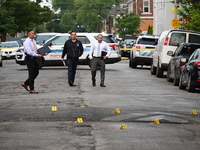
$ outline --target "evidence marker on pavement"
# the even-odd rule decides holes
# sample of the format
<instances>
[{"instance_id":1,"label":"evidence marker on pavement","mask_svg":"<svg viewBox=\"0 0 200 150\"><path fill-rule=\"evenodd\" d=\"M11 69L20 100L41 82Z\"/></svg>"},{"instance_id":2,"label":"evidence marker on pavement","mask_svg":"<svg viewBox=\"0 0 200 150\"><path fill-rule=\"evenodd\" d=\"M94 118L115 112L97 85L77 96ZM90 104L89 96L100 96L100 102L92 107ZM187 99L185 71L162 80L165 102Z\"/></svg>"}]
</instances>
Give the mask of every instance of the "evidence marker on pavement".
<instances>
[{"instance_id":1,"label":"evidence marker on pavement","mask_svg":"<svg viewBox=\"0 0 200 150\"><path fill-rule=\"evenodd\" d=\"M83 123L83 119L81 118L77 118L77 121L75 122L79 123Z\"/></svg>"},{"instance_id":2,"label":"evidence marker on pavement","mask_svg":"<svg viewBox=\"0 0 200 150\"><path fill-rule=\"evenodd\" d=\"M153 124L160 124L160 123L159 119L155 119L157 120L154 120Z\"/></svg>"},{"instance_id":3,"label":"evidence marker on pavement","mask_svg":"<svg viewBox=\"0 0 200 150\"><path fill-rule=\"evenodd\" d=\"M114 111L114 113L120 113L121 112L119 108L116 108Z\"/></svg>"},{"instance_id":4,"label":"evidence marker on pavement","mask_svg":"<svg viewBox=\"0 0 200 150\"><path fill-rule=\"evenodd\" d=\"M125 124L122 124L120 127L120 129L126 129L127 128Z\"/></svg>"},{"instance_id":5,"label":"evidence marker on pavement","mask_svg":"<svg viewBox=\"0 0 200 150\"><path fill-rule=\"evenodd\" d=\"M197 112L196 110L192 110L190 114L195 114L196 116Z\"/></svg>"},{"instance_id":6,"label":"evidence marker on pavement","mask_svg":"<svg viewBox=\"0 0 200 150\"><path fill-rule=\"evenodd\" d=\"M57 111L57 107L55 106L53 106L52 109L52 111Z\"/></svg>"}]
</instances>

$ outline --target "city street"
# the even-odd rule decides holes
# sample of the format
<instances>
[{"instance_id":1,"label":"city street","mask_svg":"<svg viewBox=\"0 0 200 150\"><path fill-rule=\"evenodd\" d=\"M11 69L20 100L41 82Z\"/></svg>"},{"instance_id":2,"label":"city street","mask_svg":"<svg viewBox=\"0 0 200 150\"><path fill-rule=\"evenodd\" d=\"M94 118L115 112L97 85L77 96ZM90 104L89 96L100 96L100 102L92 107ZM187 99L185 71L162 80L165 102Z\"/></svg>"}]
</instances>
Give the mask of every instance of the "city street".
<instances>
[{"instance_id":1,"label":"city street","mask_svg":"<svg viewBox=\"0 0 200 150\"><path fill-rule=\"evenodd\" d=\"M21 66L15 63L15 60L3 60L3 67L0 67L0 150L197 150L200 146L200 91L193 93L188 93L187 90L180 90L171 83L166 81L166 78L158 78L150 74L150 67L144 66L133 69L128 66L130 60L123 60L119 63L106 65L106 78L105 83L106 87L100 87L100 71L97 72L97 87L92 87L90 67L86 66L78 66L75 83L77 87L69 87L67 80L67 69L63 66L46 66L41 69L40 73L35 82L35 89L40 94L30 94L22 88L21 83L27 79L28 73L26 66ZM82 118L83 122L81 123L76 122L78 118ZM120 109L120 113L114 113L115 109ZM197 111L197 114L190 114L193 110ZM156 124L158 120L161 124ZM123 127L126 129L119 129Z\"/></svg>"}]
</instances>

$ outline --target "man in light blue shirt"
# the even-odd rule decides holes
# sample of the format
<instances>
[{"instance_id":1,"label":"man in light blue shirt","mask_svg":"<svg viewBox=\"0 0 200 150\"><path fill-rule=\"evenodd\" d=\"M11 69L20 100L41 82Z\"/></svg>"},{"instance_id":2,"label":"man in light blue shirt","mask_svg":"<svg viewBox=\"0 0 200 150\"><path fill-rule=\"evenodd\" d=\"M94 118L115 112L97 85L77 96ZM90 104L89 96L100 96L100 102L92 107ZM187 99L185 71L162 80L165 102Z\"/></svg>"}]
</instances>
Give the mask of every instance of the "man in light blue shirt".
<instances>
[{"instance_id":1,"label":"man in light blue shirt","mask_svg":"<svg viewBox=\"0 0 200 150\"><path fill-rule=\"evenodd\" d=\"M38 76L39 72L39 65L37 59L37 58L42 57L43 57L42 55L38 54L37 50L38 48L34 39L35 35L34 31L33 30L29 30L28 33L28 37L23 44L24 45L25 59L26 65L27 63L28 73L29 77L28 78L25 82L21 84L30 94L35 94L39 93L35 91L34 88L34 81L37 76ZM28 88L29 85L30 91Z\"/></svg>"},{"instance_id":2,"label":"man in light blue shirt","mask_svg":"<svg viewBox=\"0 0 200 150\"><path fill-rule=\"evenodd\" d=\"M96 86L96 81L95 77L96 77L97 66L100 66L101 78L100 86L103 87L107 87L104 85L105 75L105 60L110 56L111 50L110 46L105 42L103 40L103 35L101 34L99 34L97 38L97 41L93 42L91 46L90 51L89 57L91 60L91 69L92 81L92 85L95 86Z\"/></svg>"}]
</instances>

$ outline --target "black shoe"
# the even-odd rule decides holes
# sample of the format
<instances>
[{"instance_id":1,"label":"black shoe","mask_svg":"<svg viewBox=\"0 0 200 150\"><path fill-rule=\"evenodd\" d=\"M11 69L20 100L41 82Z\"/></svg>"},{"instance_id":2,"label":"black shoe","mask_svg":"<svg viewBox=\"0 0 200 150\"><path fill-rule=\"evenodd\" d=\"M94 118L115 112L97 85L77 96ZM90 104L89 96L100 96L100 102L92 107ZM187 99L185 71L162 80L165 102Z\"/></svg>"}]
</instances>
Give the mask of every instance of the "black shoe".
<instances>
[{"instance_id":1,"label":"black shoe","mask_svg":"<svg viewBox=\"0 0 200 150\"><path fill-rule=\"evenodd\" d=\"M94 82L91 84L94 86L96 86L96 83Z\"/></svg>"},{"instance_id":2,"label":"black shoe","mask_svg":"<svg viewBox=\"0 0 200 150\"><path fill-rule=\"evenodd\" d=\"M100 84L100 87L107 87L103 84Z\"/></svg>"},{"instance_id":3,"label":"black shoe","mask_svg":"<svg viewBox=\"0 0 200 150\"><path fill-rule=\"evenodd\" d=\"M69 84L70 87L75 87L77 86L73 84Z\"/></svg>"}]
</instances>

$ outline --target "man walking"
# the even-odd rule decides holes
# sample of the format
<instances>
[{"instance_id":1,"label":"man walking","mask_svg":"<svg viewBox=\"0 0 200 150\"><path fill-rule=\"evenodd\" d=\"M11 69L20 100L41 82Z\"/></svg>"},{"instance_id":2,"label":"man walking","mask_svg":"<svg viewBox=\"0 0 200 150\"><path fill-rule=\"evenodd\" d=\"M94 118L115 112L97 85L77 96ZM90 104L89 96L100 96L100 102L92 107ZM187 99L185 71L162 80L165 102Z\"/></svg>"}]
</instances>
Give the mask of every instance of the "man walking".
<instances>
[{"instance_id":1,"label":"man walking","mask_svg":"<svg viewBox=\"0 0 200 150\"><path fill-rule=\"evenodd\" d=\"M24 46L24 51L26 56L25 57L25 61L27 65L28 70L28 74L29 74L28 78L25 82L21 84L30 94L36 94L39 93L34 90L34 81L38 75L39 73L39 65L37 59L39 57L43 57L42 55L38 54L37 49L38 49L36 43L34 39L35 35L34 31L33 30L29 30L31 31L28 31L28 37L23 44ZM28 88L29 85L30 91Z\"/></svg>"},{"instance_id":2,"label":"man walking","mask_svg":"<svg viewBox=\"0 0 200 150\"><path fill-rule=\"evenodd\" d=\"M63 54L62 52L62 57L61 61L64 61L64 56L67 55L67 59L66 61L68 68L68 82L69 86L74 87L72 86L77 86L75 85L74 85L76 70L78 63L79 58L83 53L83 48L82 43L78 40L76 38L76 33L77 32L73 31L71 33L71 39L67 40L64 45Z\"/></svg>"},{"instance_id":3,"label":"man walking","mask_svg":"<svg viewBox=\"0 0 200 150\"><path fill-rule=\"evenodd\" d=\"M105 75L105 60L110 56L111 50L109 46L106 42L103 41L103 35L101 34L99 34L97 38L97 41L93 42L91 47L90 50L89 58L91 59L91 69L92 81L92 85L95 86L96 86L96 81L95 77L96 77L97 66L100 66L101 78L100 86L103 87L107 87L104 85Z\"/></svg>"}]
</instances>

